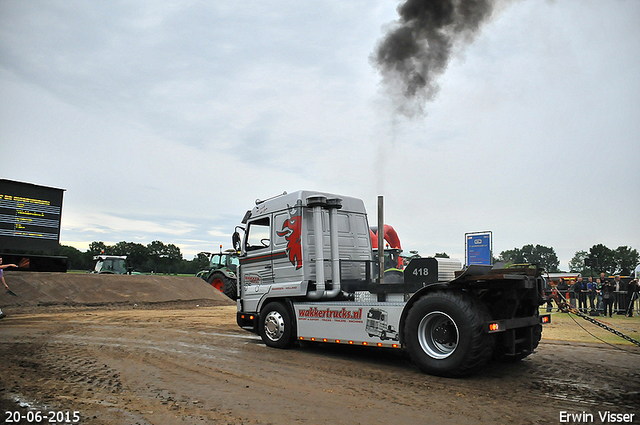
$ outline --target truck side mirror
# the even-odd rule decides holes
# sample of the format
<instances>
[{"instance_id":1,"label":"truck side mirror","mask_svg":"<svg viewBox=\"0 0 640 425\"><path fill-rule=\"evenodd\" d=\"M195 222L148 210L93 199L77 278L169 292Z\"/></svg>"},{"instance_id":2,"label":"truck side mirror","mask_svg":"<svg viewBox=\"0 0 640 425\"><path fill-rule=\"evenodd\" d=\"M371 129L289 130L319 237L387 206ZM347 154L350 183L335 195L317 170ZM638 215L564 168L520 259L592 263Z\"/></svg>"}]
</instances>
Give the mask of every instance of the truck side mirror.
<instances>
[{"instance_id":1,"label":"truck side mirror","mask_svg":"<svg viewBox=\"0 0 640 425\"><path fill-rule=\"evenodd\" d=\"M232 243L234 248L238 253L241 249L241 241L239 233L236 231L235 231L232 236Z\"/></svg>"}]
</instances>

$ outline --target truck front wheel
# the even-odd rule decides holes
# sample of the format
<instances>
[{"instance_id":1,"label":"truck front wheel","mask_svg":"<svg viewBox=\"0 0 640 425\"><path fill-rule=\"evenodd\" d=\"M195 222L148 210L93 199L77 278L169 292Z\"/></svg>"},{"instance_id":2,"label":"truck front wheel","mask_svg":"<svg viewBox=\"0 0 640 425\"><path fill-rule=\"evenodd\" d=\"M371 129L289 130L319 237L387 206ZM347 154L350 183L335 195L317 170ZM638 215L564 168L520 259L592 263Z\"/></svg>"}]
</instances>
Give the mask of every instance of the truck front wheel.
<instances>
[{"instance_id":1,"label":"truck front wheel","mask_svg":"<svg viewBox=\"0 0 640 425\"><path fill-rule=\"evenodd\" d=\"M273 302L266 305L263 309L260 315L259 326L259 333L263 342L268 346L278 348L287 348L292 345L294 336L293 323L288 310L283 304L277 302Z\"/></svg>"},{"instance_id":2,"label":"truck front wheel","mask_svg":"<svg viewBox=\"0 0 640 425\"><path fill-rule=\"evenodd\" d=\"M405 327L405 342L413 362L423 371L429 374L444 376L463 376L488 361L493 352L494 339L484 332L483 325L490 317L484 306L467 294L449 291L441 291L428 294L414 304L408 314Z\"/></svg>"}]
</instances>

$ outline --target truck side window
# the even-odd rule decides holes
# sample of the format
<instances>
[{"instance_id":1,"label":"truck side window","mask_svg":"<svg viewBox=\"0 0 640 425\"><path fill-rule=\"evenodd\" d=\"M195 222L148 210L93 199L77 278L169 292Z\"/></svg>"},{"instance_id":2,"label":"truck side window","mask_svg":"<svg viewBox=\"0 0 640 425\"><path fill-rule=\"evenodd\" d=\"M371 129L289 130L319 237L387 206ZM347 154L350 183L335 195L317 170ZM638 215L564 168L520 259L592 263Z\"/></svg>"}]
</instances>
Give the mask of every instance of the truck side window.
<instances>
[{"instance_id":1,"label":"truck side window","mask_svg":"<svg viewBox=\"0 0 640 425\"><path fill-rule=\"evenodd\" d=\"M247 230L246 245L246 252L270 247L270 237L271 233L270 228L270 221L269 217L265 217L250 223Z\"/></svg>"}]
</instances>

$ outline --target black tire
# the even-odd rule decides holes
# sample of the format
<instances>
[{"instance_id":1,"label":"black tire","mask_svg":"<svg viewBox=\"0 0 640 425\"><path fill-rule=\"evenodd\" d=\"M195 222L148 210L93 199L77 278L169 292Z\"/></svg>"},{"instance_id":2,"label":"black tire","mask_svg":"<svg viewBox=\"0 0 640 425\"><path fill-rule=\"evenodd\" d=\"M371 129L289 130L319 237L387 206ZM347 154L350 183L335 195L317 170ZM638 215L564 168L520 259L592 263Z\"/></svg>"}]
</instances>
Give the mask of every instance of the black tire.
<instances>
[{"instance_id":1,"label":"black tire","mask_svg":"<svg viewBox=\"0 0 640 425\"><path fill-rule=\"evenodd\" d=\"M278 302L271 302L264 307L261 312L259 322L259 328L258 330L263 342L268 346L276 348L288 348L293 344L295 336L293 321L288 309L282 304Z\"/></svg>"},{"instance_id":2,"label":"black tire","mask_svg":"<svg viewBox=\"0 0 640 425\"><path fill-rule=\"evenodd\" d=\"M214 272L208 277L207 282L233 300L237 300L237 293L236 280L230 278L225 275L221 272Z\"/></svg>"},{"instance_id":3,"label":"black tire","mask_svg":"<svg viewBox=\"0 0 640 425\"><path fill-rule=\"evenodd\" d=\"M406 345L412 360L425 373L442 376L456 377L468 374L483 365L491 358L494 347L494 338L484 332L483 326L490 318L488 311L481 303L468 295L460 292L439 291L428 294L413 305L408 314L404 331Z\"/></svg>"},{"instance_id":4,"label":"black tire","mask_svg":"<svg viewBox=\"0 0 640 425\"><path fill-rule=\"evenodd\" d=\"M237 283L236 279L232 279L227 277L224 283L223 293L231 299L235 301L236 299L237 301Z\"/></svg>"}]
</instances>

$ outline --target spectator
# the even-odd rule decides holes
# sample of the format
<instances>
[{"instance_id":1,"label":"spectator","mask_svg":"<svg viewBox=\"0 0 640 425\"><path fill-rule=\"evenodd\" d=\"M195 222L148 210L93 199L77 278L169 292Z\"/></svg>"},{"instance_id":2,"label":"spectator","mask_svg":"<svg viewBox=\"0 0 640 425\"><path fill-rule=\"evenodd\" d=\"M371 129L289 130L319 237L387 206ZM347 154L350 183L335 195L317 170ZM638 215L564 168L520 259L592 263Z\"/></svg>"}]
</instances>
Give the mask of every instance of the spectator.
<instances>
[{"instance_id":1,"label":"spectator","mask_svg":"<svg viewBox=\"0 0 640 425\"><path fill-rule=\"evenodd\" d=\"M626 309L627 317L633 317L633 307L634 302L637 297L637 295L639 288L638 279L633 279L628 285L627 290L626 305L627 305Z\"/></svg>"},{"instance_id":2,"label":"spectator","mask_svg":"<svg viewBox=\"0 0 640 425\"><path fill-rule=\"evenodd\" d=\"M560 278L557 288L562 297L562 301L566 302L568 294L568 285L564 279ZM559 307L557 311L560 311Z\"/></svg>"},{"instance_id":3,"label":"spectator","mask_svg":"<svg viewBox=\"0 0 640 425\"><path fill-rule=\"evenodd\" d=\"M600 280L602 284L605 284L608 280L608 278L607 280L605 274L603 271L600 275Z\"/></svg>"},{"instance_id":4,"label":"spectator","mask_svg":"<svg viewBox=\"0 0 640 425\"><path fill-rule=\"evenodd\" d=\"M580 291L579 286L577 281L576 281L570 286L569 290L570 304L572 308L577 308L577 293ZM577 289L578 291L575 290Z\"/></svg>"},{"instance_id":5,"label":"spectator","mask_svg":"<svg viewBox=\"0 0 640 425\"><path fill-rule=\"evenodd\" d=\"M596 309L600 314L603 310L602 289L602 281L599 277L596 281L595 287L596 299Z\"/></svg>"},{"instance_id":6,"label":"spectator","mask_svg":"<svg viewBox=\"0 0 640 425\"><path fill-rule=\"evenodd\" d=\"M19 267L15 264L9 264L3 265L2 263L2 259L0 256L0 280L4 286L6 290L10 290L7 284L6 283L3 273L4 269L11 267ZM6 317L6 314L1 311L1 308L0 310L0 319Z\"/></svg>"},{"instance_id":7,"label":"spectator","mask_svg":"<svg viewBox=\"0 0 640 425\"><path fill-rule=\"evenodd\" d=\"M615 287L611 281L606 280L602 287L602 294L604 306L604 315L607 316L607 310L609 310L609 317L611 317L613 312L613 308L614 296Z\"/></svg>"},{"instance_id":8,"label":"spectator","mask_svg":"<svg viewBox=\"0 0 640 425\"><path fill-rule=\"evenodd\" d=\"M624 289L622 287L622 283L620 280L620 276L616 275L612 284L616 293L620 292ZM620 302L620 298L618 294L614 294L614 303L613 307L616 312L620 311L624 309Z\"/></svg>"},{"instance_id":9,"label":"spectator","mask_svg":"<svg viewBox=\"0 0 640 425\"><path fill-rule=\"evenodd\" d=\"M578 278L574 286L574 291L578 300L578 307L581 312L586 312L587 289L586 285L583 281L582 277L578 277Z\"/></svg>"},{"instance_id":10,"label":"spectator","mask_svg":"<svg viewBox=\"0 0 640 425\"><path fill-rule=\"evenodd\" d=\"M587 294L589 301L589 307L591 311L595 311L595 306L596 288L592 277L588 277L587 290Z\"/></svg>"},{"instance_id":11,"label":"spectator","mask_svg":"<svg viewBox=\"0 0 640 425\"><path fill-rule=\"evenodd\" d=\"M548 288L545 292L545 297L547 305L546 308L546 312L552 312L553 307L553 303L554 297L557 301L557 294L558 292L556 288L551 284L551 280L545 280L547 283Z\"/></svg>"}]
</instances>

